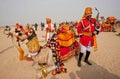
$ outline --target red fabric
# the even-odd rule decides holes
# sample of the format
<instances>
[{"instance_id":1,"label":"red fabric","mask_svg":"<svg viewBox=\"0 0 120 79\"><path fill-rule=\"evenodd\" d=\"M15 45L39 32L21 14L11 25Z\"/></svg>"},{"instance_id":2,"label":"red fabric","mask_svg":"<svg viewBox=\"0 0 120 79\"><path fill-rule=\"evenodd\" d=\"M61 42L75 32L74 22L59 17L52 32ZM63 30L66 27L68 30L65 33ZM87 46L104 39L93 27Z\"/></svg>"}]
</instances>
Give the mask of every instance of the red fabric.
<instances>
[{"instance_id":1,"label":"red fabric","mask_svg":"<svg viewBox=\"0 0 120 79\"><path fill-rule=\"evenodd\" d=\"M80 47L79 43L76 41L74 43L74 47Z\"/></svg>"},{"instance_id":2,"label":"red fabric","mask_svg":"<svg viewBox=\"0 0 120 79\"><path fill-rule=\"evenodd\" d=\"M25 32L24 28L21 28L21 31L24 32Z\"/></svg>"},{"instance_id":3,"label":"red fabric","mask_svg":"<svg viewBox=\"0 0 120 79\"><path fill-rule=\"evenodd\" d=\"M64 56L68 54L69 51L70 53L70 47L60 47L60 56Z\"/></svg>"},{"instance_id":4,"label":"red fabric","mask_svg":"<svg viewBox=\"0 0 120 79\"><path fill-rule=\"evenodd\" d=\"M81 39L80 37L80 43L85 46L87 47L90 41L90 45L93 46L94 45L94 41L93 37L91 37L83 35Z\"/></svg>"},{"instance_id":5,"label":"red fabric","mask_svg":"<svg viewBox=\"0 0 120 79\"><path fill-rule=\"evenodd\" d=\"M28 35L28 32L25 32L25 35Z\"/></svg>"},{"instance_id":6,"label":"red fabric","mask_svg":"<svg viewBox=\"0 0 120 79\"><path fill-rule=\"evenodd\" d=\"M86 19L84 19L79 23L78 28L77 30L78 34L82 34L84 32L92 32L92 34L95 30L95 24L94 24L96 20L97 19L91 18L91 21ZM89 41L92 47L94 45L94 41L93 36L89 36L83 35L80 39L80 43L85 46L88 46L89 43ZM89 24L91 28L84 30L83 30L86 26L87 28ZM83 27L83 25L84 25L84 26Z\"/></svg>"}]
</instances>

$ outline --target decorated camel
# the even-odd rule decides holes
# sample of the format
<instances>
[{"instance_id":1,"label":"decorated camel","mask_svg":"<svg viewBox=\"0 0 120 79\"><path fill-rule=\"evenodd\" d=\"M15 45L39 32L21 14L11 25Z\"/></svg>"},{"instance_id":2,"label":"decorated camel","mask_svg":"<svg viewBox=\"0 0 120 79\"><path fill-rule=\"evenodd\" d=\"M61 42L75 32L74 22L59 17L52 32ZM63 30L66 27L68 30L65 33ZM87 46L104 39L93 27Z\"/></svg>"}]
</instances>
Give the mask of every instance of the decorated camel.
<instances>
[{"instance_id":1,"label":"decorated camel","mask_svg":"<svg viewBox=\"0 0 120 79\"><path fill-rule=\"evenodd\" d=\"M79 49L80 48L76 46L79 46L78 43L76 43L73 32L69 30L69 26L65 24L62 25L60 30L57 32L53 34L52 38L50 38L44 46L42 46L40 45L38 40L37 35L34 30L33 28L28 25L27 25L24 27L20 25L17 23L13 32L5 30L3 31L8 34L7 35L11 36L12 41L16 48L18 49L19 53L19 60L21 61L25 60L29 61L33 61L33 65L37 63L37 66L38 64L39 68L37 68L37 76L36 74L37 79L42 79L46 77L47 77L48 73L52 72L52 75L55 75L61 73L66 73L67 71L67 70L64 66L63 60L67 60L70 56L74 55L77 49ZM22 48L22 44L25 44L29 52L27 55L24 55L25 53L23 49Z\"/></svg>"},{"instance_id":2,"label":"decorated camel","mask_svg":"<svg viewBox=\"0 0 120 79\"><path fill-rule=\"evenodd\" d=\"M117 19L113 16L108 17L105 19L102 15L101 19L102 23L101 24L102 28L101 31L108 32L116 32L116 23Z\"/></svg>"},{"instance_id":3,"label":"decorated camel","mask_svg":"<svg viewBox=\"0 0 120 79\"><path fill-rule=\"evenodd\" d=\"M21 61L25 60L29 61L33 61L34 65L36 62L38 66L39 65L37 76L37 79L41 79L45 78L48 74L49 73L58 68L59 67L54 64L55 61L53 59L53 54L51 49L46 45L42 47L40 45L36 34L32 27L28 27L30 26L28 24L25 28L17 23L15 27L15 30L12 32L8 32L9 37L10 35L12 40L12 41L16 48L18 49L19 53L19 60ZM24 53L25 53L21 46L22 45L21 42L25 44L28 49L29 53L30 54L24 55ZM7 33L7 32L8 31L4 30L5 33Z\"/></svg>"},{"instance_id":4,"label":"decorated camel","mask_svg":"<svg viewBox=\"0 0 120 79\"><path fill-rule=\"evenodd\" d=\"M120 20L117 20L116 23L116 27L118 34L116 35L120 36Z\"/></svg>"}]
</instances>

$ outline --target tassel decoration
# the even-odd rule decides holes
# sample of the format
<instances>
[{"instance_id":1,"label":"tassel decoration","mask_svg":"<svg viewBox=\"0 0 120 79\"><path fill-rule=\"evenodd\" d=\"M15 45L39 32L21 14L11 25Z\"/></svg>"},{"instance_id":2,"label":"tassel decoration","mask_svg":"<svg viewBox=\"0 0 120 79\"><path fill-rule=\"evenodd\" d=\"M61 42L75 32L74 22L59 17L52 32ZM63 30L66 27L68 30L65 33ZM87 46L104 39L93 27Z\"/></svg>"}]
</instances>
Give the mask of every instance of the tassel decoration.
<instances>
[{"instance_id":1,"label":"tassel decoration","mask_svg":"<svg viewBox=\"0 0 120 79\"><path fill-rule=\"evenodd\" d=\"M20 61L24 60L24 51L19 45L17 48L19 52L19 59Z\"/></svg>"}]
</instances>

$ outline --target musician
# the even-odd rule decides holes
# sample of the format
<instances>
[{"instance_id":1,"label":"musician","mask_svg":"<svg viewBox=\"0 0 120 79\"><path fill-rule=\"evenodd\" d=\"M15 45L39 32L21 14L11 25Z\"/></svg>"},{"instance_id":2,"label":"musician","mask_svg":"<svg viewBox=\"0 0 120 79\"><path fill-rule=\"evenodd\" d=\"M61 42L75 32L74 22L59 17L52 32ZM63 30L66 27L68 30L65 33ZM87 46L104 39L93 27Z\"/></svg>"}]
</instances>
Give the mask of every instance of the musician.
<instances>
[{"instance_id":1,"label":"musician","mask_svg":"<svg viewBox=\"0 0 120 79\"><path fill-rule=\"evenodd\" d=\"M83 56L83 55L86 51L86 54L84 62L88 64L88 65L92 65L91 61L90 63L88 59L90 55L90 52L92 48L95 44L94 41L95 43L94 36L100 32L96 29L95 29L98 23L96 19L94 18L92 18L92 8L91 7L87 7L86 9L85 7L85 11L83 16L80 22L79 23L77 30L78 33L80 37L81 37L79 43L80 41L81 49L79 54L78 65L80 68L81 64L81 60Z\"/></svg>"}]
</instances>

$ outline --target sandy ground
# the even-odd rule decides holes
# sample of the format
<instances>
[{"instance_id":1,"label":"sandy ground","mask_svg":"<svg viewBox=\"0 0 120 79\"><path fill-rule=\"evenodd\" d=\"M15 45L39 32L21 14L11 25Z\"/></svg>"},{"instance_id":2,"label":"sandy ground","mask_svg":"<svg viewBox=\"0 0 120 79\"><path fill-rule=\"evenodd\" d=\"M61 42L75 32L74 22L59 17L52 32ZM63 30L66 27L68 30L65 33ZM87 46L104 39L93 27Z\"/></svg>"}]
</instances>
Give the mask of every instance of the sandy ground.
<instances>
[{"instance_id":1,"label":"sandy ground","mask_svg":"<svg viewBox=\"0 0 120 79\"><path fill-rule=\"evenodd\" d=\"M96 52L91 51L91 54L89 59L92 63L94 65L90 66L86 64L82 61L82 66L80 67L77 66L77 62L78 58L77 56L73 56L66 61L64 61L65 66L67 69L67 73L62 73L54 76L50 74L48 75L46 79L120 79L120 36L116 36L117 33L109 32L102 32L97 36L98 46L99 50ZM3 28L0 28L0 79L36 79L36 71L34 67L32 65L33 62L31 61L19 61L18 57L19 53L13 44L10 38L7 38L7 36L3 34ZM45 43L43 37L45 35L45 31L40 31L40 27L36 33L37 33L41 45L44 45ZM24 51L25 49L25 53L28 53L27 49L24 44L23 46L22 44Z\"/></svg>"}]
</instances>

